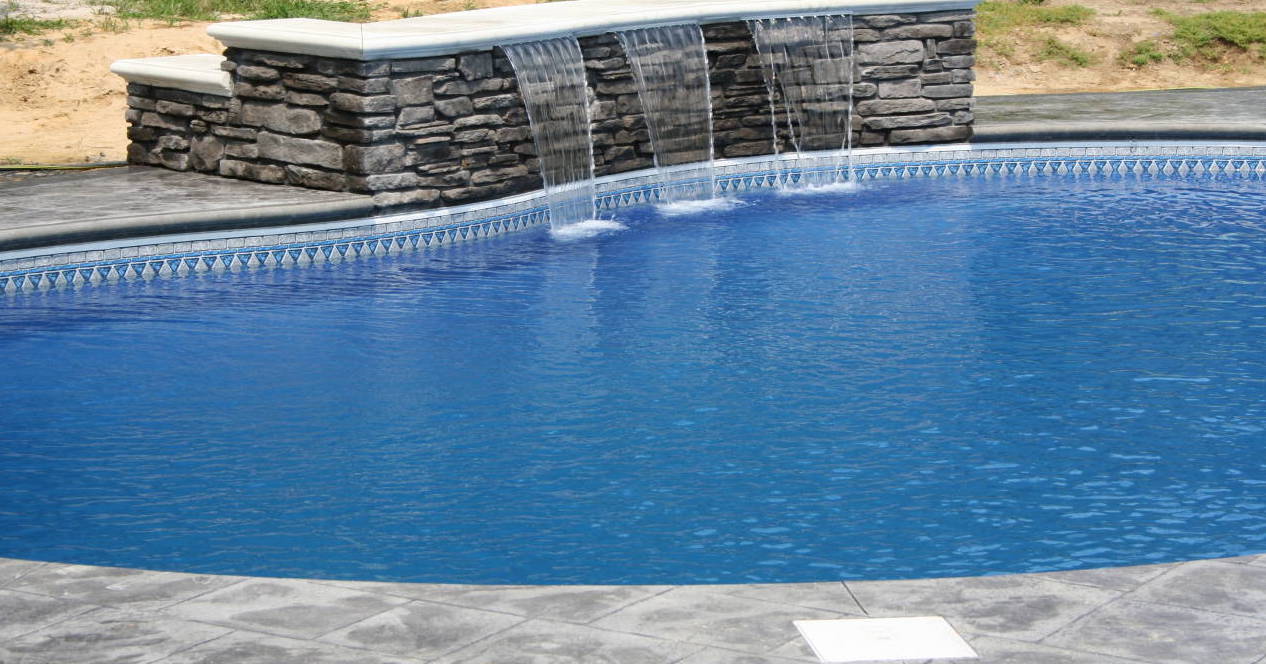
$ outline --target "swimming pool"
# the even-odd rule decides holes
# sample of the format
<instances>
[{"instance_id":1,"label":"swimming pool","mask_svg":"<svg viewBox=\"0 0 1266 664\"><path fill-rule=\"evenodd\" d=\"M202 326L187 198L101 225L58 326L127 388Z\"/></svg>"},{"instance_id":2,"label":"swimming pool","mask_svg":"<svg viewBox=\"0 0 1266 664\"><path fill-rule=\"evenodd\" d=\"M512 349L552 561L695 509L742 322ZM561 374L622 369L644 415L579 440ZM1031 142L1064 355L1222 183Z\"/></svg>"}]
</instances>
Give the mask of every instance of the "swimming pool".
<instances>
[{"instance_id":1,"label":"swimming pool","mask_svg":"<svg viewBox=\"0 0 1266 664\"><path fill-rule=\"evenodd\" d=\"M0 556L235 574L490 583L668 583L792 581L981 574L1155 562L1266 551L1260 487L1266 480L1266 377L1263 182L1259 175L1211 176L1206 173L1012 175L1003 167L987 178L874 179L854 193L800 197L750 193L740 208L692 217L664 217L643 206L619 212L629 230L560 244L543 233L297 270L261 270L42 293L8 300L0 311L0 350L5 356L0 513Z\"/></svg>"}]
</instances>

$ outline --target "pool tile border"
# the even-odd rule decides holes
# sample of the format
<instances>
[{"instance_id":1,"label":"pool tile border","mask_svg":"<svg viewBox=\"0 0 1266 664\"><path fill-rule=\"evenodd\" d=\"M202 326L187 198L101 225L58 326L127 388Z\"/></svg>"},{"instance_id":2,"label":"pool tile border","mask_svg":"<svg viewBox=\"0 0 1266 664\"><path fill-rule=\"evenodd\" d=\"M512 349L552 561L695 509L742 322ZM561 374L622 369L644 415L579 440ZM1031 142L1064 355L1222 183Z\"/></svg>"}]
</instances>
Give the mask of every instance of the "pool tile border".
<instances>
[{"instance_id":1,"label":"pool tile border","mask_svg":"<svg viewBox=\"0 0 1266 664\"><path fill-rule=\"evenodd\" d=\"M480 204L317 224L128 239L0 253L0 293L11 294L112 282L269 267L287 267L436 248L533 229L549 223L544 192L534 192ZM858 181L921 178L1080 176L1093 177L1190 176L1248 178L1266 178L1266 142L1172 142L952 145L900 149L896 148L859 149L854 154L854 172ZM808 154L717 161L717 186L724 195L774 189L782 180L834 168L836 155ZM623 208L659 202L660 184L654 171L640 171L601 178L597 182L599 214L609 214Z\"/></svg>"}]
</instances>

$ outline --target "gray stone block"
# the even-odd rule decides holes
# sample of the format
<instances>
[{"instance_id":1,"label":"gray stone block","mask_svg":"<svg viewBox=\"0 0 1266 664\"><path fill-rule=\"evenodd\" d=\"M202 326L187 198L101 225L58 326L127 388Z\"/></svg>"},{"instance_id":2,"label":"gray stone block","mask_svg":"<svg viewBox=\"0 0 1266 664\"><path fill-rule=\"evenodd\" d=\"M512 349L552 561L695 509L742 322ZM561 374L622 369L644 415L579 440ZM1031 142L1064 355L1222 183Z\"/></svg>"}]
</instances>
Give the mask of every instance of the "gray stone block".
<instances>
[{"instance_id":1,"label":"gray stone block","mask_svg":"<svg viewBox=\"0 0 1266 664\"><path fill-rule=\"evenodd\" d=\"M437 112L441 115L448 118L456 118L465 116L473 113L474 107L470 99L466 97L457 97L459 98L439 100L434 102L434 106Z\"/></svg>"},{"instance_id":2,"label":"gray stone block","mask_svg":"<svg viewBox=\"0 0 1266 664\"><path fill-rule=\"evenodd\" d=\"M877 42L873 44L862 44L857 49L857 61L865 65L898 65L902 63L923 62L924 53L923 42L907 41L903 42Z\"/></svg>"},{"instance_id":3,"label":"gray stone block","mask_svg":"<svg viewBox=\"0 0 1266 664\"><path fill-rule=\"evenodd\" d=\"M423 72L434 73L452 71L456 69L456 57L445 57L399 60L390 61L391 73L416 73Z\"/></svg>"},{"instance_id":4,"label":"gray stone block","mask_svg":"<svg viewBox=\"0 0 1266 664\"><path fill-rule=\"evenodd\" d=\"M972 134L970 126L959 125L934 128L912 129L899 129L891 131L889 135L889 140L892 145L941 142L954 142L967 140Z\"/></svg>"},{"instance_id":5,"label":"gray stone block","mask_svg":"<svg viewBox=\"0 0 1266 664\"><path fill-rule=\"evenodd\" d=\"M363 96L342 92L331 94L329 99L331 108L349 113L362 114L388 113L394 111L396 107L396 98L390 95Z\"/></svg>"},{"instance_id":6,"label":"gray stone block","mask_svg":"<svg viewBox=\"0 0 1266 664\"><path fill-rule=\"evenodd\" d=\"M402 107L429 104L434 100L433 87L433 76L422 75L403 78L392 79L390 83L391 91L396 98L396 104Z\"/></svg>"},{"instance_id":7,"label":"gray stone block","mask_svg":"<svg viewBox=\"0 0 1266 664\"><path fill-rule=\"evenodd\" d=\"M282 83L288 88L301 91L325 93L331 92L336 89L338 78L309 73L287 73L282 75Z\"/></svg>"},{"instance_id":8,"label":"gray stone block","mask_svg":"<svg viewBox=\"0 0 1266 664\"><path fill-rule=\"evenodd\" d=\"M882 39L881 33L879 30L860 28L854 29L854 38L853 40L855 44L878 42Z\"/></svg>"},{"instance_id":9,"label":"gray stone block","mask_svg":"<svg viewBox=\"0 0 1266 664\"><path fill-rule=\"evenodd\" d=\"M183 117L192 117L195 112L194 106L165 100L160 100L156 102L155 109L158 112L167 115Z\"/></svg>"},{"instance_id":10,"label":"gray stone block","mask_svg":"<svg viewBox=\"0 0 1266 664\"><path fill-rule=\"evenodd\" d=\"M390 79L385 77L364 78L344 76L337 79L337 87L341 90L364 95L372 95L385 94L390 92Z\"/></svg>"},{"instance_id":11,"label":"gray stone block","mask_svg":"<svg viewBox=\"0 0 1266 664\"><path fill-rule=\"evenodd\" d=\"M269 84L257 85L240 81L234 84L234 96L242 98L269 100L280 100L284 99L285 93L285 88L279 84Z\"/></svg>"},{"instance_id":12,"label":"gray stone block","mask_svg":"<svg viewBox=\"0 0 1266 664\"><path fill-rule=\"evenodd\" d=\"M254 141L257 135L257 130L245 128L221 126L215 126L211 128L211 132L215 135L233 139L249 141Z\"/></svg>"},{"instance_id":13,"label":"gray stone block","mask_svg":"<svg viewBox=\"0 0 1266 664\"><path fill-rule=\"evenodd\" d=\"M324 107L328 105L328 100L325 96L318 94L300 92L288 91L285 98L286 103L298 106L320 107Z\"/></svg>"},{"instance_id":14,"label":"gray stone block","mask_svg":"<svg viewBox=\"0 0 1266 664\"><path fill-rule=\"evenodd\" d=\"M883 38L889 40L914 39L945 38L953 37L954 28L950 25L942 24L928 24L914 24L897 26L884 30L882 34Z\"/></svg>"},{"instance_id":15,"label":"gray stone block","mask_svg":"<svg viewBox=\"0 0 1266 664\"><path fill-rule=\"evenodd\" d=\"M396 117L392 114L370 115L350 113L334 110L328 108L322 116L328 123L338 125L355 128L375 129L380 128L390 128L396 126Z\"/></svg>"},{"instance_id":16,"label":"gray stone block","mask_svg":"<svg viewBox=\"0 0 1266 664\"><path fill-rule=\"evenodd\" d=\"M482 110L503 109L515 107L522 107L522 100L517 94L503 94L484 97L474 98L473 105L475 110Z\"/></svg>"},{"instance_id":17,"label":"gray stone block","mask_svg":"<svg viewBox=\"0 0 1266 664\"><path fill-rule=\"evenodd\" d=\"M939 99L935 101L936 106L936 110L943 111L972 110L974 106L973 98L959 98L957 99Z\"/></svg>"},{"instance_id":18,"label":"gray stone block","mask_svg":"<svg viewBox=\"0 0 1266 664\"><path fill-rule=\"evenodd\" d=\"M866 82L864 83L858 83L853 86L852 94L854 98L865 98L875 96L878 92L878 84Z\"/></svg>"},{"instance_id":19,"label":"gray stone block","mask_svg":"<svg viewBox=\"0 0 1266 664\"><path fill-rule=\"evenodd\" d=\"M921 75L921 80L924 85L946 85L954 82L952 72L937 72L935 73L926 73Z\"/></svg>"},{"instance_id":20,"label":"gray stone block","mask_svg":"<svg viewBox=\"0 0 1266 664\"><path fill-rule=\"evenodd\" d=\"M472 173L471 182L474 185L485 185L503 181L517 177L527 176L529 170L523 165L505 168L484 170Z\"/></svg>"},{"instance_id":21,"label":"gray stone block","mask_svg":"<svg viewBox=\"0 0 1266 664\"><path fill-rule=\"evenodd\" d=\"M918 64L906 64L904 65L893 65L861 68L861 78L867 80L882 80L908 78L919 74L920 68Z\"/></svg>"},{"instance_id":22,"label":"gray stone block","mask_svg":"<svg viewBox=\"0 0 1266 664\"><path fill-rule=\"evenodd\" d=\"M498 130L494 139L500 143L512 143L530 140L532 137L530 127L505 127Z\"/></svg>"},{"instance_id":23,"label":"gray stone block","mask_svg":"<svg viewBox=\"0 0 1266 664\"><path fill-rule=\"evenodd\" d=\"M247 81L267 83L279 80L282 75L274 68L262 66L239 66L236 70L236 76Z\"/></svg>"},{"instance_id":24,"label":"gray stone block","mask_svg":"<svg viewBox=\"0 0 1266 664\"><path fill-rule=\"evenodd\" d=\"M224 153L224 142L213 135L203 135L191 141L191 165L196 170L206 172L218 172L218 164Z\"/></svg>"},{"instance_id":25,"label":"gray stone block","mask_svg":"<svg viewBox=\"0 0 1266 664\"><path fill-rule=\"evenodd\" d=\"M259 159L258 146L252 143L227 142L224 147L224 156L230 157L236 159L252 160Z\"/></svg>"},{"instance_id":26,"label":"gray stone block","mask_svg":"<svg viewBox=\"0 0 1266 664\"><path fill-rule=\"evenodd\" d=\"M931 100L919 98L911 99L875 100L866 100L858 103L856 107L858 113L864 116L923 113L935 111L935 103Z\"/></svg>"},{"instance_id":27,"label":"gray stone block","mask_svg":"<svg viewBox=\"0 0 1266 664\"><path fill-rule=\"evenodd\" d=\"M909 15L863 15L854 18L856 26L869 28L884 29L899 25L914 23L917 21L916 17Z\"/></svg>"},{"instance_id":28,"label":"gray stone block","mask_svg":"<svg viewBox=\"0 0 1266 664\"><path fill-rule=\"evenodd\" d=\"M398 126L405 127L434 122L436 116L436 112L434 106L421 106L417 107L409 107L401 110L397 120Z\"/></svg>"},{"instance_id":29,"label":"gray stone block","mask_svg":"<svg viewBox=\"0 0 1266 664\"><path fill-rule=\"evenodd\" d=\"M417 174L410 172L360 176L348 176L347 183L349 187L357 191L367 191L371 192L417 188L421 183L421 179Z\"/></svg>"},{"instance_id":30,"label":"gray stone block","mask_svg":"<svg viewBox=\"0 0 1266 664\"><path fill-rule=\"evenodd\" d=\"M350 173L369 175L394 172L403 168L403 161L405 154L405 149L403 145L396 143L384 145L372 146L349 146L344 149L343 167Z\"/></svg>"},{"instance_id":31,"label":"gray stone block","mask_svg":"<svg viewBox=\"0 0 1266 664\"><path fill-rule=\"evenodd\" d=\"M473 127L499 127L504 125L504 121L499 115L491 114L483 114L481 115L472 115L459 118L453 122L453 126L457 129L461 129Z\"/></svg>"},{"instance_id":32,"label":"gray stone block","mask_svg":"<svg viewBox=\"0 0 1266 664\"><path fill-rule=\"evenodd\" d=\"M151 142L156 140L158 135L156 131L152 128L134 126L127 129L127 136L129 140L141 142Z\"/></svg>"},{"instance_id":33,"label":"gray stone block","mask_svg":"<svg viewBox=\"0 0 1266 664\"><path fill-rule=\"evenodd\" d=\"M429 207L439 199L440 191L433 189L417 189L409 191L395 191L375 193L373 197L374 204L379 208L384 209L408 206L425 206Z\"/></svg>"},{"instance_id":34,"label":"gray stone block","mask_svg":"<svg viewBox=\"0 0 1266 664\"><path fill-rule=\"evenodd\" d=\"M878 82L878 96L882 99L909 98L920 96L923 87L919 78L912 78L910 79L898 79Z\"/></svg>"},{"instance_id":35,"label":"gray stone block","mask_svg":"<svg viewBox=\"0 0 1266 664\"><path fill-rule=\"evenodd\" d=\"M356 144L371 144L386 141L396 136L397 132L387 129L362 129L332 125L327 125L321 129L321 136L345 143Z\"/></svg>"},{"instance_id":36,"label":"gray stone block","mask_svg":"<svg viewBox=\"0 0 1266 664\"><path fill-rule=\"evenodd\" d=\"M977 43L975 39L963 38L957 39L950 39L942 41L937 44L937 53L943 55L969 55L975 52Z\"/></svg>"},{"instance_id":37,"label":"gray stone block","mask_svg":"<svg viewBox=\"0 0 1266 664\"><path fill-rule=\"evenodd\" d=\"M141 125L147 127L151 127L176 131L186 131L188 128L188 121L181 118L163 115L156 112L143 112L141 119Z\"/></svg>"},{"instance_id":38,"label":"gray stone block","mask_svg":"<svg viewBox=\"0 0 1266 664\"><path fill-rule=\"evenodd\" d=\"M161 163L164 167L172 170L183 171L188 170L190 158L188 152L176 152L162 151L159 158Z\"/></svg>"},{"instance_id":39,"label":"gray stone block","mask_svg":"<svg viewBox=\"0 0 1266 664\"><path fill-rule=\"evenodd\" d=\"M976 60L974 55L957 55L955 56L949 56L942 59L943 64L946 69L953 69L970 68L974 66Z\"/></svg>"},{"instance_id":40,"label":"gray stone block","mask_svg":"<svg viewBox=\"0 0 1266 664\"><path fill-rule=\"evenodd\" d=\"M280 68L293 69L304 69L310 66L314 61L314 57L297 54L287 54L257 51L243 51L242 56L242 62Z\"/></svg>"},{"instance_id":41,"label":"gray stone block","mask_svg":"<svg viewBox=\"0 0 1266 664\"><path fill-rule=\"evenodd\" d=\"M287 184L295 185L310 188L334 191L340 191L346 189L346 178L343 174L294 165L286 165L285 170Z\"/></svg>"},{"instance_id":42,"label":"gray stone block","mask_svg":"<svg viewBox=\"0 0 1266 664\"><path fill-rule=\"evenodd\" d=\"M493 64L491 52L484 52L462 55L458 60L457 69L467 81L492 77L493 73Z\"/></svg>"},{"instance_id":43,"label":"gray stone block","mask_svg":"<svg viewBox=\"0 0 1266 664\"><path fill-rule=\"evenodd\" d=\"M144 110L155 110L157 106L157 101L152 98L140 96L133 96L131 95L127 97L127 104L130 108Z\"/></svg>"},{"instance_id":44,"label":"gray stone block","mask_svg":"<svg viewBox=\"0 0 1266 664\"><path fill-rule=\"evenodd\" d=\"M922 96L932 99L943 99L961 97L970 97L973 93L973 86L970 84L950 84L952 85L924 86Z\"/></svg>"},{"instance_id":45,"label":"gray stone block","mask_svg":"<svg viewBox=\"0 0 1266 664\"><path fill-rule=\"evenodd\" d=\"M951 124L952 120L948 113L926 113L928 114L872 117L864 118L864 128L875 130L910 128L933 127Z\"/></svg>"},{"instance_id":46,"label":"gray stone block","mask_svg":"<svg viewBox=\"0 0 1266 664\"><path fill-rule=\"evenodd\" d=\"M265 132L261 132L258 137L259 157L284 163L317 166L334 170L342 169L343 164L343 149L337 144L322 140L299 138Z\"/></svg>"},{"instance_id":47,"label":"gray stone block","mask_svg":"<svg viewBox=\"0 0 1266 664\"><path fill-rule=\"evenodd\" d=\"M947 22L970 21L975 19L975 12L971 10L949 10L951 11L931 12L922 13L918 15L920 20L926 22Z\"/></svg>"},{"instance_id":48,"label":"gray stone block","mask_svg":"<svg viewBox=\"0 0 1266 664\"><path fill-rule=\"evenodd\" d=\"M299 135L315 134L322 128L321 115L311 109L290 107L284 104L269 104L254 102L245 102L242 108L241 123L249 126L264 127L275 132Z\"/></svg>"}]
</instances>

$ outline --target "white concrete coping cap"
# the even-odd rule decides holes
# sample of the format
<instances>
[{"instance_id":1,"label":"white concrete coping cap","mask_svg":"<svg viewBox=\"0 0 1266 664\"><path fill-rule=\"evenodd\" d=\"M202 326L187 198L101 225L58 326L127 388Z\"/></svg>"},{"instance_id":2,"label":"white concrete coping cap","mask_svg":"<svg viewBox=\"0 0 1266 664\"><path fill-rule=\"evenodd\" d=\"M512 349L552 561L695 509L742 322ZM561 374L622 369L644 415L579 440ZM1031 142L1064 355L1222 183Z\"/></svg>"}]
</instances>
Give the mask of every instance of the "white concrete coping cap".
<instances>
[{"instance_id":1,"label":"white concrete coping cap","mask_svg":"<svg viewBox=\"0 0 1266 664\"><path fill-rule=\"evenodd\" d=\"M612 31L678 23L712 23L762 18L843 13L860 14L913 13L973 9L980 0L576 0L485 9L362 24L310 19L277 19L213 24L207 32L227 46L275 52L324 56L366 61L451 55L465 51L484 50L500 45L561 36L590 36Z\"/></svg>"},{"instance_id":2,"label":"white concrete coping cap","mask_svg":"<svg viewBox=\"0 0 1266 664\"><path fill-rule=\"evenodd\" d=\"M186 55L117 60L111 65L110 71L122 77L128 82L221 96L232 96L232 87L229 73L221 70L221 64L225 59L222 55L210 54L192 54Z\"/></svg>"}]
</instances>

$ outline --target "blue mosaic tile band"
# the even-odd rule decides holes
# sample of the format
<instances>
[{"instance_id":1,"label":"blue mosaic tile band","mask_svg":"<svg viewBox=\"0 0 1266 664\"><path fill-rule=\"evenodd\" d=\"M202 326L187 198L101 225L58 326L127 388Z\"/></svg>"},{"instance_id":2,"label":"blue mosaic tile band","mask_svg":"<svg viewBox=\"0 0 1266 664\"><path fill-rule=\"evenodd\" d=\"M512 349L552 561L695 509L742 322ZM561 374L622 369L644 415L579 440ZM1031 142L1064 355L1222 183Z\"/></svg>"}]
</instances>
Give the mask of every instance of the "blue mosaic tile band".
<instances>
[{"instance_id":1,"label":"blue mosaic tile band","mask_svg":"<svg viewBox=\"0 0 1266 664\"><path fill-rule=\"evenodd\" d=\"M287 267L434 248L525 230L545 224L549 217L542 193L496 203L372 218L328 228L293 228L228 232L227 236L167 241L162 238L140 238L135 246L111 247L48 248L46 254L0 260L0 292L7 294L112 282L127 279L145 279L267 267ZM1266 178L1266 145L1121 144L1058 146L1033 145L976 149L966 146L944 146L932 149L859 151L854 158L854 177L859 181L899 178L968 177L1020 177L1070 174L1091 177L1172 176ZM805 174L829 170L833 157L811 155L803 157L763 158L718 162L717 185L723 195L771 189L789 177L793 182ZM598 183L598 208L601 213L660 201L659 183L653 173L639 172L606 178Z\"/></svg>"}]
</instances>

